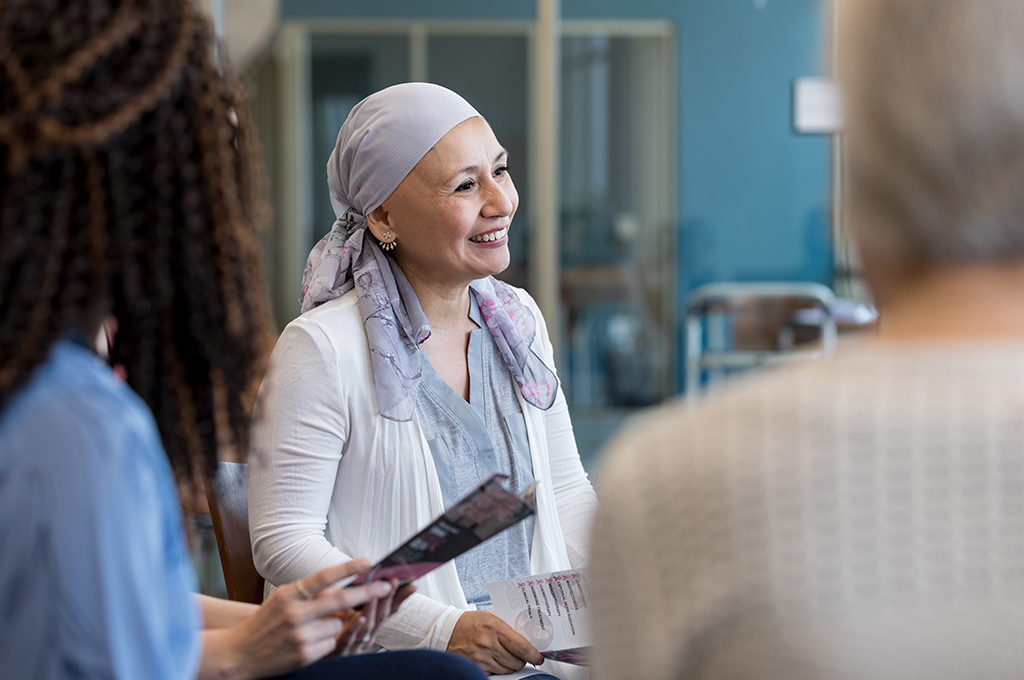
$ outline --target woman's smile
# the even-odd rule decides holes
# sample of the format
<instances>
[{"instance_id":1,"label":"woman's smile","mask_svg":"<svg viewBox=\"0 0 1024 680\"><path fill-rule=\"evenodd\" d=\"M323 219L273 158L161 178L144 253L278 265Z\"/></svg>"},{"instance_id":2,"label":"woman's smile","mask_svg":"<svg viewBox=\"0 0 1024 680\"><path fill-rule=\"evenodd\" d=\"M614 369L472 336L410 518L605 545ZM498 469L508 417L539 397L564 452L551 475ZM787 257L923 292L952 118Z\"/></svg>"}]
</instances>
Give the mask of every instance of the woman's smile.
<instances>
[{"instance_id":1,"label":"woman's smile","mask_svg":"<svg viewBox=\"0 0 1024 680\"><path fill-rule=\"evenodd\" d=\"M470 237L469 242L491 246L498 245L503 245L507 241L508 225L502 228L483 234Z\"/></svg>"}]
</instances>

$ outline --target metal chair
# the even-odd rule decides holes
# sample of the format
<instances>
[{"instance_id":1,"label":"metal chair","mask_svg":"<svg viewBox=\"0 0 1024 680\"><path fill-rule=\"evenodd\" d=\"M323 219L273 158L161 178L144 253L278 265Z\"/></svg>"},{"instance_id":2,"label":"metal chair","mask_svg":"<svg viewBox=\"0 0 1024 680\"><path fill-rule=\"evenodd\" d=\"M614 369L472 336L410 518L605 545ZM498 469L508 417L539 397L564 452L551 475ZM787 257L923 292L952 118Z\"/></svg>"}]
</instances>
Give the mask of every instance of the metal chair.
<instances>
[{"instance_id":1,"label":"metal chair","mask_svg":"<svg viewBox=\"0 0 1024 680\"><path fill-rule=\"evenodd\" d=\"M832 291L821 284L806 282L774 283L718 283L701 286L692 293L688 302L686 354L686 399L692 403L698 396L706 373L716 374L794 361L819 358L831 355L836 347L837 330L834 312L836 299ZM751 347L729 341L728 317L752 308L771 309L774 323L762 323L762 337L770 336L773 342ZM817 343L799 342L797 330L801 328L817 328ZM713 316L719 320L717 326L708 322Z\"/></svg>"},{"instance_id":2,"label":"metal chair","mask_svg":"<svg viewBox=\"0 0 1024 680\"><path fill-rule=\"evenodd\" d=\"M252 557L247 508L247 465L243 463L219 462L216 481L205 480L206 492L225 579L228 596L231 600L260 604L263 600L264 579L256 570Z\"/></svg>"}]
</instances>

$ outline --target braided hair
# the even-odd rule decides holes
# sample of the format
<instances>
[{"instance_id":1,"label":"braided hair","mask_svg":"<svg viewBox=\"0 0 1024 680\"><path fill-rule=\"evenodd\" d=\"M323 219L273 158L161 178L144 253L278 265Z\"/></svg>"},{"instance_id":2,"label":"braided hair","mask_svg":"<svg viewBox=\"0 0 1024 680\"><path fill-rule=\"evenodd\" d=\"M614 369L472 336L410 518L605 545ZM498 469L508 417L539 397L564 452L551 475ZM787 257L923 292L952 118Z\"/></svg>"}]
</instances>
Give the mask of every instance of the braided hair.
<instances>
[{"instance_id":1,"label":"braided hair","mask_svg":"<svg viewBox=\"0 0 1024 680\"><path fill-rule=\"evenodd\" d=\"M94 331L103 317L113 314L119 325L111 359L125 367L129 384L150 406L183 494L193 492L202 472L214 473L217 450L232 447L244 453L252 404L272 338L259 264L257 225L265 220L262 172L252 126L237 84L214 60L212 30L190 0L9 0L0 3L0 409L46 357L53 343L75 331Z\"/></svg>"}]
</instances>

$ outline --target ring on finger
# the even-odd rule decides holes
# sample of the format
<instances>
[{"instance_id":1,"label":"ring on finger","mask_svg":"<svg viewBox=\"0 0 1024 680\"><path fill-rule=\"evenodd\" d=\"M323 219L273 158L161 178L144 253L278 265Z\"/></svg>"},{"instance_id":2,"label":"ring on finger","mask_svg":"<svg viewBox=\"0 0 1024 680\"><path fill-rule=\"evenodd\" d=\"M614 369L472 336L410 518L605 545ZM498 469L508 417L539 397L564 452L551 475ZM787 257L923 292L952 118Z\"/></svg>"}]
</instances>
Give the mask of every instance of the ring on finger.
<instances>
[{"instance_id":1,"label":"ring on finger","mask_svg":"<svg viewBox=\"0 0 1024 680\"><path fill-rule=\"evenodd\" d=\"M308 591L302 583L301 580L295 582L295 587L303 597L307 600L311 600L314 598L313 594Z\"/></svg>"}]
</instances>

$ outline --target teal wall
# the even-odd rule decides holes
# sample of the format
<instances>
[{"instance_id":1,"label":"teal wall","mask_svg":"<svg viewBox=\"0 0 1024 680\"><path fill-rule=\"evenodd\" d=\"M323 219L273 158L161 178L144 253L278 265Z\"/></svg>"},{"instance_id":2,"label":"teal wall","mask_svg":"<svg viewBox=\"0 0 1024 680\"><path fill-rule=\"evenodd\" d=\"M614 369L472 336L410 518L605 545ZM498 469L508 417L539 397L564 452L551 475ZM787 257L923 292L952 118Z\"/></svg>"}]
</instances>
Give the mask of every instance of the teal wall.
<instances>
[{"instance_id":1,"label":"teal wall","mask_svg":"<svg viewBox=\"0 0 1024 680\"><path fill-rule=\"evenodd\" d=\"M714 280L811 280L832 285L832 262L829 221L830 145L827 137L795 135L792 131L792 81L799 76L819 75L823 71L819 36L825 24L819 0L768 0L761 10L750 0L686 1L679 26L680 74L680 257L682 290Z\"/></svg>"},{"instance_id":2,"label":"teal wall","mask_svg":"<svg viewBox=\"0 0 1024 680\"><path fill-rule=\"evenodd\" d=\"M791 125L792 82L795 78L822 74L823 0L561 0L564 18L642 18L671 20L677 28L678 132L679 301L682 306L693 287L710 281L777 280L808 280L832 284L832 260L829 225L830 147L827 137L795 135ZM284 18L312 17L533 18L533 1L407 0L282 0Z\"/></svg>"}]
</instances>

